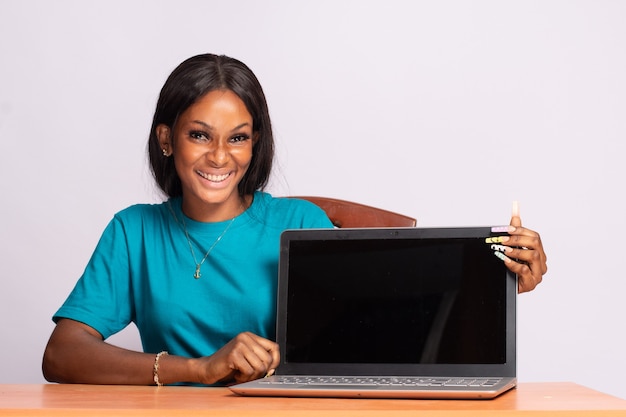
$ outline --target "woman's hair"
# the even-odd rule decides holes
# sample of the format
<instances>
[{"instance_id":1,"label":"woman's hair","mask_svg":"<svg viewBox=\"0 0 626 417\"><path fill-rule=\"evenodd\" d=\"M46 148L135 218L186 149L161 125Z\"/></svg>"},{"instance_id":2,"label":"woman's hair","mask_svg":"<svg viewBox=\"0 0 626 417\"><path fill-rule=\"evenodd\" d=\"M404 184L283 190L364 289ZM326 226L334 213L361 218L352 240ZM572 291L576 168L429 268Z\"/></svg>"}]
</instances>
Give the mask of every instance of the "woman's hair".
<instances>
[{"instance_id":1,"label":"woman's hair","mask_svg":"<svg viewBox=\"0 0 626 417\"><path fill-rule=\"evenodd\" d=\"M148 155L152 173L161 190L169 197L177 197L182 195L182 187L180 179L176 171L173 158L164 156L157 137L156 130L158 125L165 124L173 131L179 116L194 103L208 93L215 90L230 90L241 99L252 117L254 133L259 134L248 170L238 185L238 191L241 196L252 194L256 190L263 189L267 184L272 166L274 154L274 142L268 108L262 88L254 73L243 63L230 57L211 54L205 54L192 57L184 61L170 74L161 91L156 107L148 142Z\"/></svg>"}]
</instances>

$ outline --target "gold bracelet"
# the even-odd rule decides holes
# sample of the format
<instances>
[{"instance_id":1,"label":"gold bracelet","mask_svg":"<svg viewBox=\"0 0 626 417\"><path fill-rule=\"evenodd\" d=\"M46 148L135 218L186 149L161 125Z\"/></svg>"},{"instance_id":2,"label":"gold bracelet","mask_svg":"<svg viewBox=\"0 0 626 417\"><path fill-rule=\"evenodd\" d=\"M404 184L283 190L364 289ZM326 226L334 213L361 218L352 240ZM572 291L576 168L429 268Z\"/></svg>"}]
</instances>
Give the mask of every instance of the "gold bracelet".
<instances>
[{"instance_id":1,"label":"gold bracelet","mask_svg":"<svg viewBox=\"0 0 626 417\"><path fill-rule=\"evenodd\" d=\"M153 377L154 383L158 386L162 386L163 384L164 383L160 382L158 373L159 367L159 361L162 355L163 356L168 355L168 351L161 351L156 355L153 366Z\"/></svg>"}]
</instances>

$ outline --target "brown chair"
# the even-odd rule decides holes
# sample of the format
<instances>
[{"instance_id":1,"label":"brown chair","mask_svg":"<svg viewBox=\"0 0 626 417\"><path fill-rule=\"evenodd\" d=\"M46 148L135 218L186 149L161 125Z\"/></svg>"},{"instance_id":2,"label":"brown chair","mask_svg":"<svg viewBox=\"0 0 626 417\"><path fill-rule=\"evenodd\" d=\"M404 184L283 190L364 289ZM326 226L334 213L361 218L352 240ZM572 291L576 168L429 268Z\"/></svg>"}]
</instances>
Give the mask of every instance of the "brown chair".
<instances>
[{"instance_id":1,"label":"brown chair","mask_svg":"<svg viewBox=\"0 0 626 417\"><path fill-rule=\"evenodd\" d=\"M302 196L293 197L312 202L324 210L335 226L339 228L387 227L416 227L416 219L404 215L381 209L357 203L338 199L324 197Z\"/></svg>"}]
</instances>

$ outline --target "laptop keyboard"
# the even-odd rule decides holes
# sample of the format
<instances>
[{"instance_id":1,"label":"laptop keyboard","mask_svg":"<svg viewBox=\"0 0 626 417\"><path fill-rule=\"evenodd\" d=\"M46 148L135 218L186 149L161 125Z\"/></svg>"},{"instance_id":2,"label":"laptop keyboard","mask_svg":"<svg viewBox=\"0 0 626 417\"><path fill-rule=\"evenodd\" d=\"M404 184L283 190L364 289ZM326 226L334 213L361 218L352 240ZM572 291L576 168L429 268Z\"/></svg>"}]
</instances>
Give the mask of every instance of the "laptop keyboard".
<instances>
[{"instance_id":1,"label":"laptop keyboard","mask_svg":"<svg viewBox=\"0 0 626 417\"><path fill-rule=\"evenodd\" d=\"M259 382L270 384L307 385L350 386L356 386L419 387L465 387L469 388L482 387L494 387L502 380L498 378L450 378L446 377L442 378L428 377L331 377L309 376L275 376L273 379L263 380Z\"/></svg>"}]
</instances>

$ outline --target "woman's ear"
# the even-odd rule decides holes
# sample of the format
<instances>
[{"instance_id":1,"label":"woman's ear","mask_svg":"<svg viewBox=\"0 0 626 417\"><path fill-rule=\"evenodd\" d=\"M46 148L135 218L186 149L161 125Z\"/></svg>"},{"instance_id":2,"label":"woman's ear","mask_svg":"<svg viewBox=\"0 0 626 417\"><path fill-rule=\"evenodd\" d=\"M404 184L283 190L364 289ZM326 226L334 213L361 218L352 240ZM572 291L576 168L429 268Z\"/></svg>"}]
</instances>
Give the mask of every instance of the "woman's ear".
<instances>
[{"instance_id":1,"label":"woman's ear","mask_svg":"<svg viewBox=\"0 0 626 417\"><path fill-rule=\"evenodd\" d=\"M164 156L168 157L172 155L173 149L171 141L171 129L167 125L163 124L159 124L156 128L156 134L159 144L159 145L162 150Z\"/></svg>"}]
</instances>

